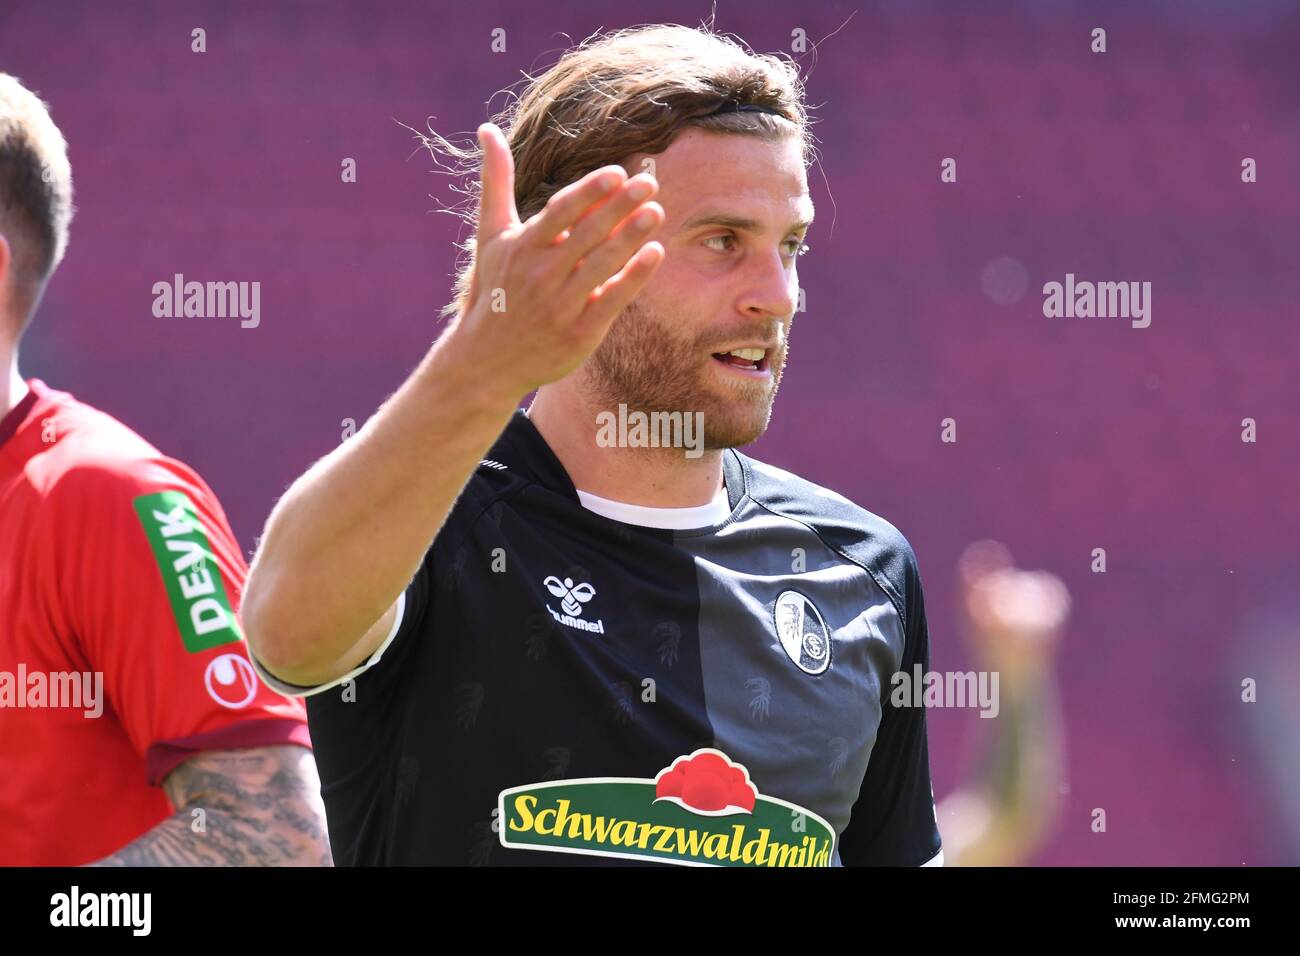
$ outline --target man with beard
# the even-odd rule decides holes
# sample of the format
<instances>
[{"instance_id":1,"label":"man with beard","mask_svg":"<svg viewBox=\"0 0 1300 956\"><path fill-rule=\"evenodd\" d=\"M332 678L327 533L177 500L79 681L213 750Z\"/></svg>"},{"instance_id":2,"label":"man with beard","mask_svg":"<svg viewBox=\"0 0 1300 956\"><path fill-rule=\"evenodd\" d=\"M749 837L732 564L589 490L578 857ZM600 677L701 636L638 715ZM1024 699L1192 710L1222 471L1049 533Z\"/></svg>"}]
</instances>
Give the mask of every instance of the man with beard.
<instances>
[{"instance_id":1,"label":"man with beard","mask_svg":"<svg viewBox=\"0 0 1300 956\"><path fill-rule=\"evenodd\" d=\"M736 452L765 431L783 368L798 291L796 261L814 214L805 174L811 147L796 70L705 30L648 26L583 43L537 79L503 118L479 128L477 153L435 137L438 147L481 169L473 256L459 277L452 322L413 374L353 438L314 466L292 486L270 516L242 607L260 675L281 692L306 695L336 864L708 863L734 865L917 865L942 862L929 773L924 711L890 706L890 674L930 663L921 585L912 548L894 527L836 494ZM598 423L621 405L642 414L703 415L703 452L596 441Z\"/></svg>"}]
</instances>

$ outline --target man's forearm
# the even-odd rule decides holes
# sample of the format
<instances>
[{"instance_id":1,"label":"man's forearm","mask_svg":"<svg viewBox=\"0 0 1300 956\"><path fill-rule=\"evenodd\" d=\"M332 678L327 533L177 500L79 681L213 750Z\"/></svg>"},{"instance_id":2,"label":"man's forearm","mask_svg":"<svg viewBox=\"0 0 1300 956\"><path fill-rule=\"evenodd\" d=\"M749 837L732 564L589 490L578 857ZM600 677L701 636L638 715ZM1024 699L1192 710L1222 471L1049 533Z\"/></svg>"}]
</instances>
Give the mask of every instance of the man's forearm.
<instances>
[{"instance_id":1,"label":"man's forearm","mask_svg":"<svg viewBox=\"0 0 1300 956\"><path fill-rule=\"evenodd\" d=\"M409 379L360 432L314 466L290 488L269 519L242 603L245 627L252 650L276 675L294 683L313 683L348 670L376 647L386 613L405 589L479 461L503 431L522 396L579 368L598 348L613 323L646 284L665 257L664 247L648 238L663 222L663 208L650 200L659 187L649 173L630 178L617 163L601 167L550 195L543 209L523 223L515 206L513 153L503 132L491 123L478 130L483 159L471 288L459 315Z\"/></svg>"},{"instance_id":2,"label":"man's forearm","mask_svg":"<svg viewBox=\"0 0 1300 956\"><path fill-rule=\"evenodd\" d=\"M343 656L402 593L478 463L507 425L522 396L494 382L466 347L453 326L444 334L406 382L356 434L297 480L273 510L250 574L242 608L250 645L264 662L287 673L324 668Z\"/></svg>"},{"instance_id":3,"label":"man's forearm","mask_svg":"<svg viewBox=\"0 0 1300 956\"><path fill-rule=\"evenodd\" d=\"M1046 800L1054 794L1058 785L1060 738L1054 681L1049 673L1020 678L1004 694L1001 702L1003 722L990 742L979 773L980 786L994 801L1001 815L1023 826L1028 817L1037 816Z\"/></svg>"},{"instance_id":4,"label":"man's forearm","mask_svg":"<svg viewBox=\"0 0 1300 956\"><path fill-rule=\"evenodd\" d=\"M216 810L197 816L192 808L184 808L115 853L93 864L99 866L331 866L329 852L322 852L316 841L303 841L297 829L306 819L287 806L283 813L298 817L298 825L285 820L275 824L259 823L232 812Z\"/></svg>"},{"instance_id":5,"label":"man's forearm","mask_svg":"<svg viewBox=\"0 0 1300 956\"><path fill-rule=\"evenodd\" d=\"M319 779L311 751L292 745L199 753L175 769L162 784L176 812L120 850L93 864L97 866L330 866L331 860L324 812L319 793Z\"/></svg>"},{"instance_id":6,"label":"man's forearm","mask_svg":"<svg viewBox=\"0 0 1300 956\"><path fill-rule=\"evenodd\" d=\"M945 822L945 863L961 866L1004 866L1021 864L1038 847L1058 805L1061 756L1061 735L1054 683L1050 673L1020 675L1001 695L1000 709L992 735L970 784L944 800L938 811Z\"/></svg>"}]
</instances>

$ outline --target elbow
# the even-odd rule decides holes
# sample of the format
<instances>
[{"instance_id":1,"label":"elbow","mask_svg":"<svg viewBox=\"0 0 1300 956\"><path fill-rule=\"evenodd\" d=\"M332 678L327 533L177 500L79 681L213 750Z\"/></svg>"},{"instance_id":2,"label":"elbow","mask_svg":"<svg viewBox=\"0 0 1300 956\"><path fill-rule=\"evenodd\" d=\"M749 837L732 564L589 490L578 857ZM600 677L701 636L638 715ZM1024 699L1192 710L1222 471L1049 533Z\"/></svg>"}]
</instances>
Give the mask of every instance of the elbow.
<instances>
[{"instance_id":1,"label":"elbow","mask_svg":"<svg viewBox=\"0 0 1300 956\"><path fill-rule=\"evenodd\" d=\"M255 567L249 574L241 597L239 615L244 635L251 653L265 663L269 663L272 655L271 641L267 638L274 632L265 626L268 611L262 583L265 575L262 569Z\"/></svg>"},{"instance_id":2,"label":"elbow","mask_svg":"<svg viewBox=\"0 0 1300 956\"><path fill-rule=\"evenodd\" d=\"M274 580L274 573L265 567L255 567L248 579L241 603L240 617L250 654L274 673L287 679L286 672L302 666L302 644L295 640L291 622L283 609L283 593Z\"/></svg>"},{"instance_id":3,"label":"elbow","mask_svg":"<svg viewBox=\"0 0 1300 956\"><path fill-rule=\"evenodd\" d=\"M312 687L329 679L335 662L333 658L322 658L321 630L314 626L309 612L312 606L279 582L273 572L261 567L251 572L243 599L240 616L249 652L272 675L287 683L301 687Z\"/></svg>"}]
</instances>

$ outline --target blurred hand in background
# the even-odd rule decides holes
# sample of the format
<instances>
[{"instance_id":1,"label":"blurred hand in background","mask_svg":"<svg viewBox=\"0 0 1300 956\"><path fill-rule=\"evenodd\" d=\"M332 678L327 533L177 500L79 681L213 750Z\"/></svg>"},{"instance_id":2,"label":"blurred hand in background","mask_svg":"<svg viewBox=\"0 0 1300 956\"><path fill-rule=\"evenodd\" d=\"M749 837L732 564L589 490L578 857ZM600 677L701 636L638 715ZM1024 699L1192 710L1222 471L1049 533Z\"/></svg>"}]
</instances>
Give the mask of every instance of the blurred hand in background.
<instances>
[{"instance_id":1,"label":"blurred hand in background","mask_svg":"<svg viewBox=\"0 0 1300 956\"><path fill-rule=\"evenodd\" d=\"M1063 733L1055 683L1055 663L1070 609L1070 594L1061 580L1052 573L1017 569L1007 548L998 542L986 540L971 544L958 559L962 634L977 668L998 674L998 708L971 780L939 803L938 814L947 865L1005 866L1026 863L1046 840L1055 821L1062 781Z\"/></svg>"}]
</instances>

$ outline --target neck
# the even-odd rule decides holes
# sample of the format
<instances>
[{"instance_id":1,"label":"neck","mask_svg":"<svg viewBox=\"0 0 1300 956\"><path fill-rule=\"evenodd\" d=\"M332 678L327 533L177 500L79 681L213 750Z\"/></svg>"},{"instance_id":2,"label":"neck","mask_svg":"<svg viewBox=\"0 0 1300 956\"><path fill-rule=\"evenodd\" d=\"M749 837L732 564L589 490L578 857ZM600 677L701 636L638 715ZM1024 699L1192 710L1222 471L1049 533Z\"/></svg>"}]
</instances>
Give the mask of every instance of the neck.
<instances>
[{"instance_id":1,"label":"neck","mask_svg":"<svg viewBox=\"0 0 1300 956\"><path fill-rule=\"evenodd\" d=\"M6 415L24 399L28 391L28 387L18 371L16 350L7 349L0 344L0 419Z\"/></svg>"},{"instance_id":2,"label":"neck","mask_svg":"<svg viewBox=\"0 0 1300 956\"><path fill-rule=\"evenodd\" d=\"M617 403L611 408L583 397L567 383L542 387L526 413L564 467L575 487L585 492L615 501L650 507L674 508L707 505L723 487L721 450L706 450L698 457L688 457L684 448L604 447L597 445L597 415L606 410L617 414Z\"/></svg>"}]
</instances>

